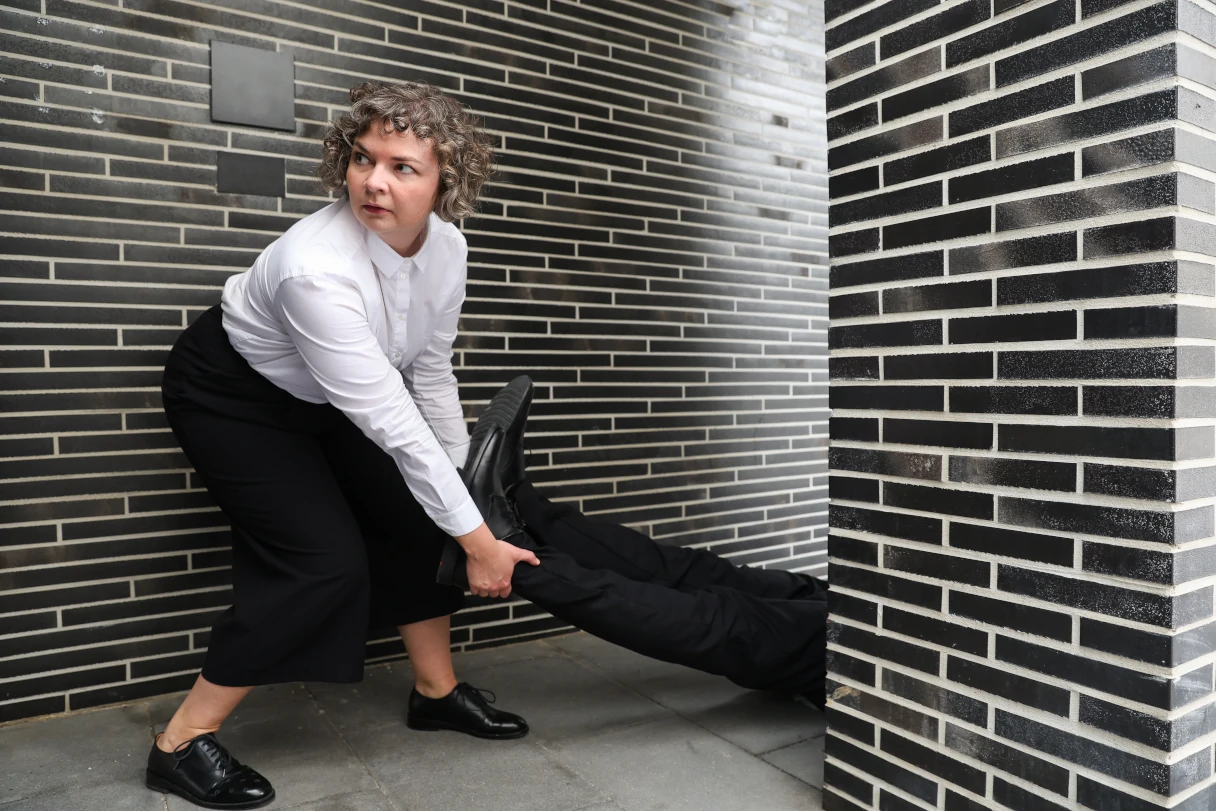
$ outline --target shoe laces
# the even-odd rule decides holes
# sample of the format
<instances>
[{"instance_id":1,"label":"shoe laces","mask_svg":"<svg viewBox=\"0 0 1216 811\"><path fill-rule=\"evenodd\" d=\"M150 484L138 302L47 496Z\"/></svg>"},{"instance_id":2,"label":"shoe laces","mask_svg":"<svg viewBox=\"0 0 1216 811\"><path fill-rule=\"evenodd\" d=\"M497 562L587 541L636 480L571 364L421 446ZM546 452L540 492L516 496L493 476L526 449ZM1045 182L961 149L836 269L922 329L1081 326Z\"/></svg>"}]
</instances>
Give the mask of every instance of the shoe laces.
<instances>
[{"instance_id":1,"label":"shoe laces","mask_svg":"<svg viewBox=\"0 0 1216 811\"><path fill-rule=\"evenodd\" d=\"M488 689L476 687L472 685L466 685L471 689L479 693L484 700L491 704L496 703L496 694L492 691Z\"/></svg>"},{"instance_id":2,"label":"shoe laces","mask_svg":"<svg viewBox=\"0 0 1216 811\"><path fill-rule=\"evenodd\" d=\"M222 772L226 774L234 767L234 759L214 738L207 736L200 736L177 745L173 753L175 764L175 771L196 747L201 752Z\"/></svg>"}]
</instances>

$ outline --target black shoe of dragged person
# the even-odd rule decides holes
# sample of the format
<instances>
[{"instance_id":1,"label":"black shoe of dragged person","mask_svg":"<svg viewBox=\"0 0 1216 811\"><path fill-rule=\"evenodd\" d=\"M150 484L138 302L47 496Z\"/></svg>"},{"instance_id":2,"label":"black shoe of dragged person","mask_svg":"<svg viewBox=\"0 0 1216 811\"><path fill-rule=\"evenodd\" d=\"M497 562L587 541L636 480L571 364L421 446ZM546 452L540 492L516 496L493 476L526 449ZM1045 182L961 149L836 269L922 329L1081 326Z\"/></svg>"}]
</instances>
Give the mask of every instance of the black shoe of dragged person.
<instances>
[{"instance_id":1,"label":"black shoe of dragged person","mask_svg":"<svg viewBox=\"0 0 1216 811\"><path fill-rule=\"evenodd\" d=\"M428 731L441 730L452 730L487 739L511 739L523 737L530 730L523 717L489 706L495 699L491 692L489 701L482 693L489 693L461 681L453 691L443 698L433 699L421 695L416 689L411 692L408 705L407 726L412 729Z\"/></svg>"},{"instance_id":2,"label":"black shoe of dragged person","mask_svg":"<svg viewBox=\"0 0 1216 811\"><path fill-rule=\"evenodd\" d=\"M464 473L465 482L473 501L495 538L515 543L514 537L525 529L514 502L505 494L497 464L504 450L505 432L496 426L492 426L480 442L476 457L471 456ZM468 588L465 553L456 540L448 536L435 577L438 583Z\"/></svg>"},{"instance_id":3,"label":"black shoe of dragged person","mask_svg":"<svg viewBox=\"0 0 1216 811\"><path fill-rule=\"evenodd\" d=\"M525 471L523 440L534 390L531 377L520 374L495 394L471 431L466 472L473 474L473 463L481 456L482 447L495 427L502 432L501 444L494 452L494 465L503 491L509 492L524 479ZM465 483L470 486L471 478L466 475Z\"/></svg>"},{"instance_id":4,"label":"black shoe of dragged person","mask_svg":"<svg viewBox=\"0 0 1216 811\"><path fill-rule=\"evenodd\" d=\"M162 752L154 743L149 757L145 780L147 787L155 791L175 794L199 806L210 809L251 809L265 805L274 799L275 791L267 779L251 768L243 765L230 755L212 734L205 734L180 744L173 753Z\"/></svg>"}]
</instances>

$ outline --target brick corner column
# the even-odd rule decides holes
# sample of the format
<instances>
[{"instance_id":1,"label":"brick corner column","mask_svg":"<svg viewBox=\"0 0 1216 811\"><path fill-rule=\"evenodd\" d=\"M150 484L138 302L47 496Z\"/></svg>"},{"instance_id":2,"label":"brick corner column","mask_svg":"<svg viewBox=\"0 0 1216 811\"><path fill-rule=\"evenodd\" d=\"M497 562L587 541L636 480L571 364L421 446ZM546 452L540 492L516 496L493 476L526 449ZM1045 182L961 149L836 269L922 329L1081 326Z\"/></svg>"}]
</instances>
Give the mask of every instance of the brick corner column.
<instances>
[{"instance_id":1,"label":"brick corner column","mask_svg":"<svg viewBox=\"0 0 1216 811\"><path fill-rule=\"evenodd\" d=\"M1216 134L1216 4L1187 0L946 0L826 0L831 273L830 319L831 443L829 694L824 809L992 809L1136 811L1216 808L1213 602L1216 392Z\"/></svg>"}]
</instances>

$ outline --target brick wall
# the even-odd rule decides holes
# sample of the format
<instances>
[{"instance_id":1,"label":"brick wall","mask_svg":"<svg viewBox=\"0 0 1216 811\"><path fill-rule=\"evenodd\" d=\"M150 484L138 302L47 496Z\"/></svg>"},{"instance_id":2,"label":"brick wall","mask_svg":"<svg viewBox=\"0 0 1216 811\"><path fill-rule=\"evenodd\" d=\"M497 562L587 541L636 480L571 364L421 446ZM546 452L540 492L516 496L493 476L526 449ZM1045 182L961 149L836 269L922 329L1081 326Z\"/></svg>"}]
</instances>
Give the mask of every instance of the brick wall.
<instances>
[{"instance_id":1,"label":"brick wall","mask_svg":"<svg viewBox=\"0 0 1216 811\"><path fill-rule=\"evenodd\" d=\"M826 3L831 247L831 578L833 585L825 809L1099 809L1106 811L1213 808L1213 688L1216 470L1213 466L1216 213L1215 6L1205 0L961 0L830 0Z\"/></svg>"},{"instance_id":2,"label":"brick wall","mask_svg":"<svg viewBox=\"0 0 1216 811\"><path fill-rule=\"evenodd\" d=\"M160 0L5 0L0 11L0 477L0 721L185 689L200 665L211 618L229 601L228 531L168 433L158 402L160 366L181 327L218 299L219 287L297 218L328 203L311 178L323 124L345 105L347 88L364 79L425 79L445 87L483 117L499 141L502 170L477 219L462 224L470 244L470 282L456 358L467 415L472 419L500 384L526 370L538 383L529 440L533 477L552 492L675 544L705 545L749 563L813 569L826 563L826 200L821 4L775 0L746 4L708 0L488 0L395 2L231 0L209 4ZM295 133L219 124L209 117L209 44L212 39L292 54L295 62ZM456 644L471 647L555 631L558 623L520 602L485 603L457 618ZM217 193L217 154L286 157L284 197ZM368 647L371 658L400 654L400 642L377 634Z\"/></svg>"}]
</instances>

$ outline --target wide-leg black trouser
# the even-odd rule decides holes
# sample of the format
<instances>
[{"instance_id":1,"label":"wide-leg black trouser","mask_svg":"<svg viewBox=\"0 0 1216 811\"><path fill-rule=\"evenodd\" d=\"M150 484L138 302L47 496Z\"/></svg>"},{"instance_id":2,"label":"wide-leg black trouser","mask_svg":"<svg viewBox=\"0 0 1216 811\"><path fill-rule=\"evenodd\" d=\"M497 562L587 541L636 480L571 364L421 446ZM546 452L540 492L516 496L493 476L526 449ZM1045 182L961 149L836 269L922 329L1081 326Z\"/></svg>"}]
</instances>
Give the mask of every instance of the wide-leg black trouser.
<instances>
[{"instance_id":1,"label":"wide-leg black trouser","mask_svg":"<svg viewBox=\"0 0 1216 811\"><path fill-rule=\"evenodd\" d=\"M611 642L652 657L724 676L745 688L799 691L821 697L825 675L827 602L826 583L809 576L780 570L740 567L708 551L663 545L627 527L585 516L571 506L549 502L526 480L515 492L519 512L533 540L540 567L518 564L513 575L513 591L564 621Z\"/></svg>"},{"instance_id":2,"label":"wide-leg black trouser","mask_svg":"<svg viewBox=\"0 0 1216 811\"><path fill-rule=\"evenodd\" d=\"M206 312L180 336L168 359L162 388L166 413L177 440L217 504L231 521L233 542L233 605L218 618L212 631L202 676L219 685L242 686L301 680L351 682L362 679L368 629L406 624L451 614L463 606L463 592L433 582L445 537L409 492L394 461L333 406L300 401L259 375L229 344L218 306Z\"/></svg>"}]
</instances>

